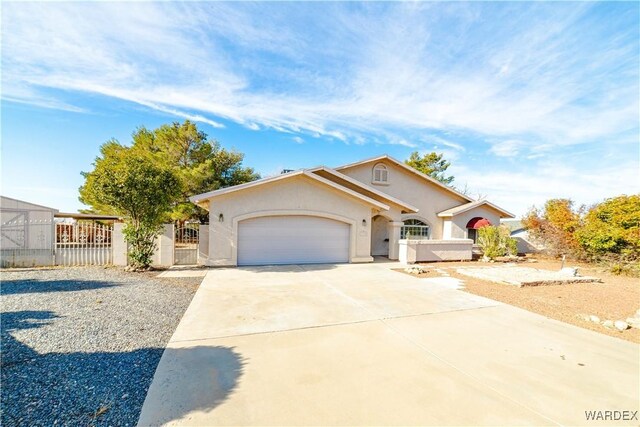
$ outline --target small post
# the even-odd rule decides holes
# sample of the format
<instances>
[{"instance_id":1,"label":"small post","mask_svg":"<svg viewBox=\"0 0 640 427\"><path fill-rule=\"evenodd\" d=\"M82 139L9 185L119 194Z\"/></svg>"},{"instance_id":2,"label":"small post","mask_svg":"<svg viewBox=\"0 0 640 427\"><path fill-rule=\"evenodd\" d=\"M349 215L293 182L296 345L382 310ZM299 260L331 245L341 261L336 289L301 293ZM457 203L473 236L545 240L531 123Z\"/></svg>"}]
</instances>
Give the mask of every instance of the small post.
<instances>
[{"instance_id":1,"label":"small post","mask_svg":"<svg viewBox=\"0 0 640 427\"><path fill-rule=\"evenodd\" d=\"M566 255L564 255L562 256L561 271L564 267L566 257Z\"/></svg>"}]
</instances>

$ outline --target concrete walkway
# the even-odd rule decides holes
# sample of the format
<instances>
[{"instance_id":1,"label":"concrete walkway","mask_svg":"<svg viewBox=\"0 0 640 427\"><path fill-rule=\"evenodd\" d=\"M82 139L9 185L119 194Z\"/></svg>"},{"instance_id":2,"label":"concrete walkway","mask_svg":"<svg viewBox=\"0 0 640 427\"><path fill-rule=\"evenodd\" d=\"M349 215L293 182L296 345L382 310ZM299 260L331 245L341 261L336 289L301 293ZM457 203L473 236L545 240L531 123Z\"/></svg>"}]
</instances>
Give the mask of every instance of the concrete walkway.
<instances>
[{"instance_id":1,"label":"concrete walkway","mask_svg":"<svg viewBox=\"0 0 640 427\"><path fill-rule=\"evenodd\" d=\"M144 404L139 425L561 425L638 425L638 420L616 421L587 421L584 411L638 411L640 404L640 346L565 324L458 290L460 283L452 278L420 279L390 270L393 264L286 266L210 270L165 351Z\"/></svg>"}]
</instances>

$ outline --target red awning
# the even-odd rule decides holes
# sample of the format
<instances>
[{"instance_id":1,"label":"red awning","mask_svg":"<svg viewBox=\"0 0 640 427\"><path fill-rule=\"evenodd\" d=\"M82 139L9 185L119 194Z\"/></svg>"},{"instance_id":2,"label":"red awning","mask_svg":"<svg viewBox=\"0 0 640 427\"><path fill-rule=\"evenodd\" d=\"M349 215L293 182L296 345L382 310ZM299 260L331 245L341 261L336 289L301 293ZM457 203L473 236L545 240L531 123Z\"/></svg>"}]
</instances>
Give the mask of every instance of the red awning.
<instances>
[{"instance_id":1,"label":"red awning","mask_svg":"<svg viewBox=\"0 0 640 427\"><path fill-rule=\"evenodd\" d=\"M491 226L491 222L487 219L485 218L477 217L472 219L467 223L467 224L466 228L471 229L478 229L487 226Z\"/></svg>"}]
</instances>

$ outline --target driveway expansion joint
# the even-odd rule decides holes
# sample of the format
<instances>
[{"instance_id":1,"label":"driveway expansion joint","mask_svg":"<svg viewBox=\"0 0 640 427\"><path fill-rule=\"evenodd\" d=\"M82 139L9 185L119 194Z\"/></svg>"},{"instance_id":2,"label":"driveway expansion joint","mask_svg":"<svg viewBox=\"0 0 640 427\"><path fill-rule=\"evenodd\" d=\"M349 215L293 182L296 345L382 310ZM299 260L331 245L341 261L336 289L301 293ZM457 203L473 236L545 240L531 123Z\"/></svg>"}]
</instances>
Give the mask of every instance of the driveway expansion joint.
<instances>
[{"instance_id":1,"label":"driveway expansion joint","mask_svg":"<svg viewBox=\"0 0 640 427\"><path fill-rule=\"evenodd\" d=\"M170 340L169 343L178 343L197 342L232 338L237 337L242 337L282 333L299 331L304 330L317 329L344 326L355 324L360 324L376 322L383 322L389 320L395 320L409 318L459 312L499 307L504 304L491 305L476 307L423 313L384 317L351 321L347 322L342 322L320 325L305 326L294 328L281 329L244 333L200 338L184 340Z\"/></svg>"}]
</instances>

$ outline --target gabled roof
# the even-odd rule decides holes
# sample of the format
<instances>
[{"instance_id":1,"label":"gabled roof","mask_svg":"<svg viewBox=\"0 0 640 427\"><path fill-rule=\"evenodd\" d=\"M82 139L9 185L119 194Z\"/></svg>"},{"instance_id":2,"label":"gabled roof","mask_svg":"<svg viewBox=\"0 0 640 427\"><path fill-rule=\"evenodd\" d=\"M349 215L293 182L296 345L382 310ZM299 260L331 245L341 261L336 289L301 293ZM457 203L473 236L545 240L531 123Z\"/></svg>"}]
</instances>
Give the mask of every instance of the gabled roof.
<instances>
[{"instance_id":1,"label":"gabled roof","mask_svg":"<svg viewBox=\"0 0 640 427\"><path fill-rule=\"evenodd\" d=\"M501 224L507 226L513 234L513 232L525 231L525 227L523 225L521 220L516 219L512 219L510 220L505 220L501 221Z\"/></svg>"},{"instance_id":2,"label":"gabled roof","mask_svg":"<svg viewBox=\"0 0 640 427\"><path fill-rule=\"evenodd\" d=\"M241 191L267 184L300 176L309 178L367 203L383 210L389 210L389 206L378 201L342 186L306 170L299 170L291 172L238 185L224 188L193 196L189 198L191 202L205 208L202 204L203 201L224 195Z\"/></svg>"},{"instance_id":3,"label":"gabled roof","mask_svg":"<svg viewBox=\"0 0 640 427\"><path fill-rule=\"evenodd\" d=\"M336 171L340 171L364 164L386 160L421 178L442 189L466 200L471 202L474 200L435 179L421 172L390 156L385 154L380 156L341 166L334 168Z\"/></svg>"},{"instance_id":4,"label":"gabled roof","mask_svg":"<svg viewBox=\"0 0 640 427\"><path fill-rule=\"evenodd\" d=\"M369 186L363 183L337 171L331 168L324 166L319 166L306 170L315 174L320 171L323 171L339 179L347 182L363 190L364 191L372 194L386 202L389 202L398 206L410 213L417 213L419 209L412 205Z\"/></svg>"},{"instance_id":5,"label":"gabled roof","mask_svg":"<svg viewBox=\"0 0 640 427\"><path fill-rule=\"evenodd\" d=\"M480 206L486 205L496 211L500 213L500 218L515 218L515 216L509 212L491 203L484 199L465 204L452 208L446 210L438 213L438 217L452 217L470 210Z\"/></svg>"},{"instance_id":6,"label":"gabled roof","mask_svg":"<svg viewBox=\"0 0 640 427\"><path fill-rule=\"evenodd\" d=\"M25 201L5 196L0 196L0 208L11 209L15 209L13 208L7 207L7 204L15 203L21 205L20 209L24 209L29 205L31 210L43 210L55 212L58 212L58 210L54 208L48 207L30 202Z\"/></svg>"}]
</instances>

